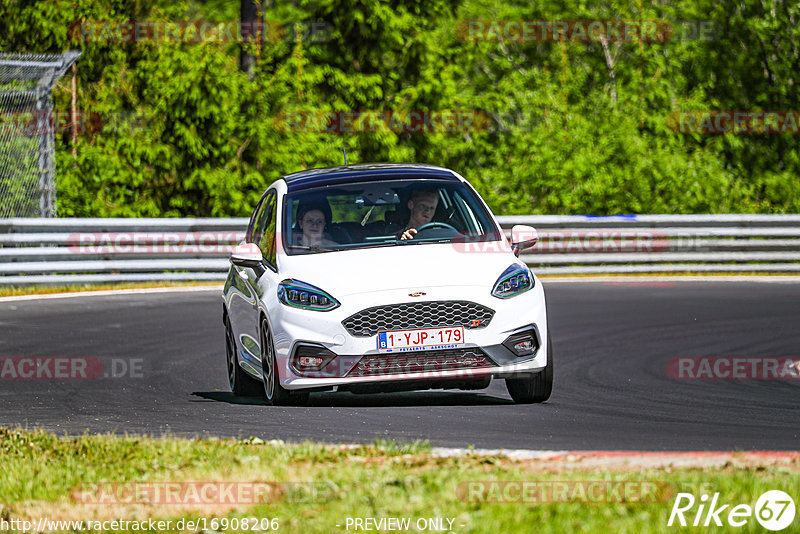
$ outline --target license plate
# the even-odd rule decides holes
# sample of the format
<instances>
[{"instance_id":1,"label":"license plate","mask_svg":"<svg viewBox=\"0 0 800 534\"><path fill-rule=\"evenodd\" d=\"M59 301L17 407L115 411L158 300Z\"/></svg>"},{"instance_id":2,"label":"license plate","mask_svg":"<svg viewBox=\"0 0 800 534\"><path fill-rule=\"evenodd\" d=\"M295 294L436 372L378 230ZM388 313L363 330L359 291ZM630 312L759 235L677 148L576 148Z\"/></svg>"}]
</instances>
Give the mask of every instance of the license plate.
<instances>
[{"instance_id":1,"label":"license plate","mask_svg":"<svg viewBox=\"0 0 800 534\"><path fill-rule=\"evenodd\" d=\"M429 328L406 330L384 331L378 333L378 350L387 352L391 351L402 352L427 349L435 349L454 348L464 343L464 327Z\"/></svg>"}]
</instances>

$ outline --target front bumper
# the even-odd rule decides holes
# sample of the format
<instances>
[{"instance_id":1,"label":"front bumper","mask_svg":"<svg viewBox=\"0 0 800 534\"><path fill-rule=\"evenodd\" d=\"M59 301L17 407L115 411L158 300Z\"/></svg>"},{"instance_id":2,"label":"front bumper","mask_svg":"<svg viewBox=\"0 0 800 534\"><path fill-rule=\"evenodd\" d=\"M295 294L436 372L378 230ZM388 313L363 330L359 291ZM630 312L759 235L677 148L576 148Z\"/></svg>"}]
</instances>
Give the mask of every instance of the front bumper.
<instances>
[{"instance_id":1,"label":"front bumper","mask_svg":"<svg viewBox=\"0 0 800 534\"><path fill-rule=\"evenodd\" d=\"M278 362L278 372L282 386L288 390L406 381L436 383L443 381L469 381L534 373L543 369L547 362L547 334L544 292L538 279L532 290L510 299L502 300L491 297L485 287L463 286L424 289L425 297L418 299L409 298L410 290L405 288L378 292L350 295L340 298L341 307L329 312L317 312L292 308L279 303L270 315ZM475 302L496 311L486 327L466 329L464 343L455 349L430 350L421 352L382 352L378 350L376 336L354 337L341 322L355 313L380 303L424 302L454 300ZM317 346L333 356L320 371L298 370L293 358L299 346ZM512 335L525 330L535 331L538 346L533 354L519 357L502 343ZM372 367L364 365L369 360Z\"/></svg>"}]
</instances>

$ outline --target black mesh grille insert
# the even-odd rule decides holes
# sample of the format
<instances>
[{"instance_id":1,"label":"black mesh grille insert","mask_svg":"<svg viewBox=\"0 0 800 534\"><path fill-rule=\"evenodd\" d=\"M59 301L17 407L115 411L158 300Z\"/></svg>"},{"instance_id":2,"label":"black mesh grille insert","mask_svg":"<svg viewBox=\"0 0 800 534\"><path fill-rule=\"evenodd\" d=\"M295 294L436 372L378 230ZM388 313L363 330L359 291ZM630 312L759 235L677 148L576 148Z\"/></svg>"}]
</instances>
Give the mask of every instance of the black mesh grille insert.
<instances>
[{"instance_id":1,"label":"black mesh grille insert","mask_svg":"<svg viewBox=\"0 0 800 534\"><path fill-rule=\"evenodd\" d=\"M466 369L478 369L492 367L493 363L481 349L476 348L418 351L403 353L396 353L376 354L364 356L347 375L352 377L361 376L380 376L419 373L435 373L444 371Z\"/></svg>"},{"instance_id":2,"label":"black mesh grille insert","mask_svg":"<svg viewBox=\"0 0 800 534\"><path fill-rule=\"evenodd\" d=\"M494 310L476 303L465 301L432 301L428 302L405 303L386 306L378 306L359 311L341 322L351 335L358 337L367 337L375 335L381 331L437 327L462 326L467 329L487 327L494 314Z\"/></svg>"}]
</instances>

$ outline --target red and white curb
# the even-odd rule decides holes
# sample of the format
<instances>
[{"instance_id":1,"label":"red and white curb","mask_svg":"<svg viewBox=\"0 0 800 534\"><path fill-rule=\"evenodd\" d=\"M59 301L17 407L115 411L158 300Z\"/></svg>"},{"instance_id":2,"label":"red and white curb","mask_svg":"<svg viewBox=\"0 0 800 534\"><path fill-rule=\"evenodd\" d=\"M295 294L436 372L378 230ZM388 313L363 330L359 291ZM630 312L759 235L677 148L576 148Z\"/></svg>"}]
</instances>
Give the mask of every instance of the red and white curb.
<instances>
[{"instance_id":1,"label":"red and white curb","mask_svg":"<svg viewBox=\"0 0 800 534\"><path fill-rule=\"evenodd\" d=\"M800 451L655 451L611 450L599 451L555 450L499 449L481 449L433 447L430 452L435 456L450 457L467 455L488 456L501 456L513 460L526 460L552 462L571 467L606 467L610 466L629 467L680 467L738 465L786 464L800 461Z\"/></svg>"}]
</instances>

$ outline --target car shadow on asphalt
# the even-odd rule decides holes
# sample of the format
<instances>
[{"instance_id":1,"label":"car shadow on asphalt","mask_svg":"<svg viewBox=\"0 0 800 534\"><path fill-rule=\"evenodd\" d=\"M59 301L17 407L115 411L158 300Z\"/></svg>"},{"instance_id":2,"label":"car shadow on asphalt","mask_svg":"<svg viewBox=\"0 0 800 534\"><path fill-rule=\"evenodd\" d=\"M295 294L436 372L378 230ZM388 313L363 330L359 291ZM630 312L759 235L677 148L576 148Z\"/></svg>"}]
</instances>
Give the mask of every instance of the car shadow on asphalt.
<instances>
[{"instance_id":1,"label":"car shadow on asphalt","mask_svg":"<svg viewBox=\"0 0 800 534\"><path fill-rule=\"evenodd\" d=\"M354 394L347 392L325 393L317 393L311 394L306 407L371 407L436 406L477 406L500 405L514 405L511 399L490 395L483 392L420 391L415 392L380 393L372 394ZM239 405L267 405L263 399L252 397L242 397L234 395L230 392L214 391L212 392L193 392L192 395L200 398L192 402L220 402Z\"/></svg>"},{"instance_id":2,"label":"car shadow on asphalt","mask_svg":"<svg viewBox=\"0 0 800 534\"><path fill-rule=\"evenodd\" d=\"M224 402L229 404L244 405L266 405L266 401L257 397L251 397L237 396L230 392L216 391L210 392L192 392L192 396L200 398L198 399L193 399L192 402Z\"/></svg>"}]
</instances>

